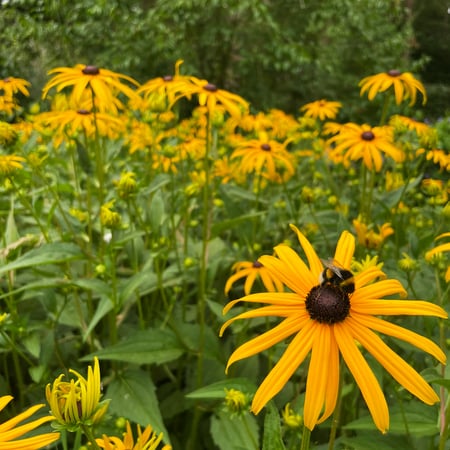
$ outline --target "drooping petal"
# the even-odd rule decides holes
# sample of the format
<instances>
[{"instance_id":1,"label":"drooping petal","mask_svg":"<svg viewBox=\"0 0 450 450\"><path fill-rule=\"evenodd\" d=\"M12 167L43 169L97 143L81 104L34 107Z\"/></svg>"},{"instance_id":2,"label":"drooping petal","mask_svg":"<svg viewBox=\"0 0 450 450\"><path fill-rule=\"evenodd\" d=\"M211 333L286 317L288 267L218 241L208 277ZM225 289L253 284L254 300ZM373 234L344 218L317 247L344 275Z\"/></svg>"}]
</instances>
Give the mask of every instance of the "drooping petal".
<instances>
[{"instance_id":1,"label":"drooping petal","mask_svg":"<svg viewBox=\"0 0 450 450\"><path fill-rule=\"evenodd\" d=\"M439 397L425 380L405 361L391 349L373 332L349 317L346 321L347 327L351 328L353 335L392 376L398 382L406 389L425 403L431 405L439 401Z\"/></svg>"},{"instance_id":2,"label":"drooping petal","mask_svg":"<svg viewBox=\"0 0 450 450\"><path fill-rule=\"evenodd\" d=\"M279 360L263 381L256 392L252 404L252 411L257 415L261 410L284 386L295 371L305 359L309 352L313 344L318 323L313 321L308 321L302 329L295 336Z\"/></svg>"},{"instance_id":3,"label":"drooping petal","mask_svg":"<svg viewBox=\"0 0 450 450\"><path fill-rule=\"evenodd\" d=\"M226 372L230 365L242 359L252 356L269 348L301 330L310 319L306 316L301 317L291 316L270 330L246 342L236 349L229 358L226 369Z\"/></svg>"},{"instance_id":4,"label":"drooping petal","mask_svg":"<svg viewBox=\"0 0 450 450\"><path fill-rule=\"evenodd\" d=\"M440 363L445 364L446 360L446 356L439 346L429 339L414 332L374 316L359 314L361 313L352 312L352 318L366 327L387 335L400 339L411 344L435 357Z\"/></svg>"},{"instance_id":5,"label":"drooping petal","mask_svg":"<svg viewBox=\"0 0 450 450\"><path fill-rule=\"evenodd\" d=\"M383 433L387 432L389 425L389 412L386 400L378 382L372 371L360 352L349 329L346 325L347 320L343 322L335 324L335 337L341 353L344 360L359 387L377 428Z\"/></svg>"}]
</instances>

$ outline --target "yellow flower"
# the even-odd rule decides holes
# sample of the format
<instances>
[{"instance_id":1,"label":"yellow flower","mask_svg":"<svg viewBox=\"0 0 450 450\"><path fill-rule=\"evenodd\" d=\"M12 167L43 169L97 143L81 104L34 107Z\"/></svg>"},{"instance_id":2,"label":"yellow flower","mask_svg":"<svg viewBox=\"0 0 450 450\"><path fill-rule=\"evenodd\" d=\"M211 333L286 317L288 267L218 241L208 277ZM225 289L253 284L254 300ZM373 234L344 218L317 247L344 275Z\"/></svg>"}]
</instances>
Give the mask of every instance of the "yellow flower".
<instances>
[{"instance_id":1,"label":"yellow flower","mask_svg":"<svg viewBox=\"0 0 450 450\"><path fill-rule=\"evenodd\" d=\"M46 397L53 415L58 423L63 427L77 427L81 424L95 424L99 422L105 413L108 406L107 402L99 403L101 392L101 387L99 363L97 357L94 360L94 369L89 365L87 378L85 378L75 370L69 369L70 373L74 374L77 378L76 380L72 379L68 382L62 381L64 374L62 374L54 381L52 387L49 383L46 387Z\"/></svg>"},{"instance_id":2,"label":"yellow flower","mask_svg":"<svg viewBox=\"0 0 450 450\"><path fill-rule=\"evenodd\" d=\"M431 260L435 255L439 255L443 252L450 251L450 242L446 242L448 243L441 244L429 251L424 255L427 260ZM446 272L445 278L446 282L450 282L450 265L449 265ZM440 239L444 237L450 237L450 232L446 232L436 237L436 240Z\"/></svg>"},{"instance_id":3,"label":"yellow flower","mask_svg":"<svg viewBox=\"0 0 450 450\"><path fill-rule=\"evenodd\" d=\"M124 109L123 103L117 98L120 93L129 98L137 97L135 91L121 81L123 80L128 82L132 85L138 86L138 83L131 77L91 65L86 65L78 64L72 68L68 67L60 67L53 69L48 72L49 75L56 74L43 88L42 98L45 98L50 90L56 88L57 93L68 87L73 86L71 94L71 100L77 105L81 106L83 101L86 101L86 96L94 100L95 106L99 112L117 113L119 109ZM86 109L92 109L94 105L92 103Z\"/></svg>"},{"instance_id":4,"label":"yellow flower","mask_svg":"<svg viewBox=\"0 0 450 450\"><path fill-rule=\"evenodd\" d=\"M393 127L400 128L404 127L407 129L413 131L420 137L424 137L428 136L432 132L432 128L424 122L421 122L409 117L400 115L395 115L391 117L389 122Z\"/></svg>"},{"instance_id":5,"label":"yellow flower","mask_svg":"<svg viewBox=\"0 0 450 450\"><path fill-rule=\"evenodd\" d=\"M5 97L11 99L19 92L25 96L29 96L30 94L27 88L32 85L26 80L21 78L10 77L6 77L8 78L0 79L0 95Z\"/></svg>"},{"instance_id":6,"label":"yellow flower","mask_svg":"<svg viewBox=\"0 0 450 450\"><path fill-rule=\"evenodd\" d=\"M137 188L136 175L134 172L128 172L130 171L122 173L120 178L117 183L117 188L119 197L123 198L127 198L131 194L135 193Z\"/></svg>"},{"instance_id":7,"label":"yellow flower","mask_svg":"<svg viewBox=\"0 0 450 450\"><path fill-rule=\"evenodd\" d=\"M225 389L225 403L227 410L233 413L240 413L246 411L248 407L248 402L249 400L247 395L241 391L234 389Z\"/></svg>"},{"instance_id":8,"label":"yellow flower","mask_svg":"<svg viewBox=\"0 0 450 450\"><path fill-rule=\"evenodd\" d=\"M269 292L273 292L277 291L281 292L284 288L282 283L277 278L272 276L272 273L267 270L259 261L249 262L251 261L242 261L236 263L232 266L232 270L236 273L229 277L225 285L225 293L227 296L230 290L231 290L232 286L238 279L245 278L244 291L245 295L249 295L254 283L257 278L261 279L264 286Z\"/></svg>"},{"instance_id":9,"label":"yellow flower","mask_svg":"<svg viewBox=\"0 0 450 450\"><path fill-rule=\"evenodd\" d=\"M138 424L137 429L138 435L135 442L130 424L127 420L126 426L127 430L122 439L115 437L111 437L103 435L102 439L96 439L96 442L99 447L106 450L156 450L163 438L163 434L156 435L151 426L147 426L143 432ZM160 450L170 450L173 448L169 445L164 445Z\"/></svg>"},{"instance_id":10,"label":"yellow flower","mask_svg":"<svg viewBox=\"0 0 450 450\"><path fill-rule=\"evenodd\" d=\"M299 414L295 413L293 409L291 408L290 403L287 403L282 413L283 420L287 427L291 429L296 429L300 428L303 424L303 420L301 416Z\"/></svg>"},{"instance_id":11,"label":"yellow flower","mask_svg":"<svg viewBox=\"0 0 450 450\"><path fill-rule=\"evenodd\" d=\"M17 132L15 128L10 124L6 122L2 121L0 121L0 145L4 146L13 143L13 142L17 136Z\"/></svg>"},{"instance_id":12,"label":"yellow flower","mask_svg":"<svg viewBox=\"0 0 450 450\"><path fill-rule=\"evenodd\" d=\"M393 234L394 230L389 223L386 223L381 226L378 226L378 233L373 228L369 226L365 223L359 218L353 220L353 224L355 228L358 240L360 244L370 249L379 249L382 245L387 237Z\"/></svg>"},{"instance_id":13,"label":"yellow flower","mask_svg":"<svg viewBox=\"0 0 450 450\"><path fill-rule=\"evenodd\" d=\"M450 154L442 149L435 149L427 150L423 148L419 148L416 153L417 156L425 154L425 159L439 165L441 170L450 171Z\"/></svg>"},{"instance_id":14,"label":"yellow flower","mask_svg":"<svg viewBox=\"0 0 450 450\"><path fill-rule=\"evenodd\" d=\"M260 133L259 139L251 139L238 144L238 146L233 152L230 159L240 158L240 170L245 173L265 174L271 181L276 181L279 175L284 173L288 177L292 176L295 172L294 165L294 158L286 149L287 141L283 144L277 141L268 139L266 133Z\"/></svg>"},{"instance_id":15,"label":"yellow flower","mask_svg":"<svg viewBox=\"0 0 450 450\"><path fill-rule=\"evenodd\" d=\"M21 163L25 161L25 158L19 156L13 155L0 155L0 173L6 175L7 175L11 173L17 169L21 169L23 168L21 164Z\"/></svg>"},{"instance_id":16,"label":"yellow flower","mask_svg":"<svg viewBox=\"0 0 450 450\"><path fill-rule=\"evenodd\" d=\"M334 157L342 155L344 163L350 160L357 160L362 159L367 168L380 172L383 163L382 152L389 156L396 162L401 162L404 158L404 153L394 145L393 141L392 128L387 126L379 127L371 127L367 124L359 125L352 123L348 123L341 129L339 133L328 140L328 144L336 144L335 148L330 151Z\"/></svg>"},{"instance_id":17,"label":"yellow flower","mask_svg":"<svg viewBox=\"0 0 450 450\"><path fill-rule=\"evenodd\" d=\"M427 99L426 92L423 84L419 81L409 72L402 72L398 70L390 70L390 71L377 74L363 78L359 83L361 87L360 95L363 95L367 91L369 100L372 101L378 93L386 92L385 91L392 87L394 91L396 103L399 105L404 100L410 99L409 105L411 106L416 102L417 92L418 91L423 95L423 104L425 104Z\"/></svg>"},{"instance_id":18,"label":"yellow flower","mask_svg":"<svg viewBox=\"0 0 450 450\"><path fill-rule=\"evenodd\" d=\"M163 99L165 103L167 98L167 103L165 107L171 107L175 101L181 98L186 97L190 98L192 93L192 85L190 81L190 77L180 75L180 67L183 62L181 59L176 61L175 66L175 71L174 75L167 75L149 80L139 87L137 93L142 96L145 100L150 100L150 107L152 104L152 100L157 99Z\"/></svg>"},{"instance_id":19,"label":"yellow flower","mask_svg":"<svg viewBox=\"0 0 450 450\"><path fill-rule=\"evenodd\" d=\"M379 382L361 353L359 345L363 347L407 390L427 404L435 404L440 398L421 376L404 360L392 350L386 344L374 331L401 339L432 355L444 365L447 357L438 346L427 338L375 316L404 315L422 315L446 318L447 314L442 308L431 303L415 300L387 300L382 297L395 294L406 294L400 282L393 280L375 280L384 274L375 266L355 275L352 284L347 277L355 248L355 238L348 232L343 232L338 240L333 263L340 266L339 273L345 274L346 284L340 279L323 275L331 270L325 269L322 262L305 236L296 227L291 226L296 233L308 261L308 266L291 247L282 244L275 247L276 256L261 256L260 262L292 291L252 294L228 303L224 309L225 314L239 302L262 303L267 306L244 312L225 322L220 331L221 336L228 326L236 320L255 317L274 316L284 319L278 325L238 347L229 358L227 367L240 360L254 355L293 336L282 356L259 386L252 402L252 410L256 415L281 390L311 352L304 404L304 425L311 430L330 416L334 411L338 397L340 354L357 383L377 427L384 433L389 428L389 415L388 406Z\"/></svg>"},{"instance_id":20,"label":"yellow flower","mask_svg":"<svg viewBox=\"0 0 450 450\"><path fill-rule=\"evenodd\" d=\"M335 119L339 110L342 106L341 102L330 101L324 100L326 99L322 99L306 104L299 109L304 112L304 116L318 119L322 121L328 119Z\"/></svg>"},{"instance_id":21,"label":"yellow flower","mask_svg":"<svg viewBox=\"0 0 450 450\"><path fill-rule=\"evenodd\" d=\"M207 107L210 114L214 111L217 105L222 105L225 110L233 117L240 117L248 111L249 104L242 97L219 88L215 85L205 80L201 80L195 77L190 77L193 87L191 91L193 94L197 94L199 105Z\"/></svg>"},{"instance_id":22,"label":"yellow flower","mask_svg":"<svg viewBox=\"0 0 450 450\"><path fill-rule=\"evenodd\" d=\"M100 211L100 221L105 227L110 228L117 228L121 222L121 218L120 214L116 212L111 210L116 200L111 200L101 206Z\"/></svg>"},{"instance_id":23,"label":"yellow flower","mask_svg":"<svg viewBox=\"0 0 450 450\"><path fill-rule=\"evenodd\" d=\"M54 432L41 434L26 438L20 439L15 439L54 419L54 417L48 415L22 425L17 425L21 422L27 419L44 406L44 404L40 404L31 407L14 417L0 424L0 450L35 450L43 448L59 439L60 433ZM10 395L0 396L0 411L4 409L7 404L14 398Z\"/></svg>"}]
</instances>

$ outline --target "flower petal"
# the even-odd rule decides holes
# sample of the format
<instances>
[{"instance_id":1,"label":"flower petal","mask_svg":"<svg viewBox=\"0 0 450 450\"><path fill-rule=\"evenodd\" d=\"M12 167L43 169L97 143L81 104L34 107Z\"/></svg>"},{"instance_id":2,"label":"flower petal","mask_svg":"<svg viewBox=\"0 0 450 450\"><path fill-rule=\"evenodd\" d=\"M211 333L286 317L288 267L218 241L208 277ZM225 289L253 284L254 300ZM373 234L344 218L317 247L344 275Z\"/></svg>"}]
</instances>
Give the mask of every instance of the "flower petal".
<instances>
[{"instance_id":1,"label":"flower petal","mask_svg":"<svg viewBox=\"0 0 450 450\"><path fill-rule=\"evenodd\" d=\"M438 306L428 302L417 300L385 300L359 299L357 303L352 300L351 310L364 314L377 315L415 315L434 316L446 319L448 316L445 310Z\"/></svg>"}]
</instances>

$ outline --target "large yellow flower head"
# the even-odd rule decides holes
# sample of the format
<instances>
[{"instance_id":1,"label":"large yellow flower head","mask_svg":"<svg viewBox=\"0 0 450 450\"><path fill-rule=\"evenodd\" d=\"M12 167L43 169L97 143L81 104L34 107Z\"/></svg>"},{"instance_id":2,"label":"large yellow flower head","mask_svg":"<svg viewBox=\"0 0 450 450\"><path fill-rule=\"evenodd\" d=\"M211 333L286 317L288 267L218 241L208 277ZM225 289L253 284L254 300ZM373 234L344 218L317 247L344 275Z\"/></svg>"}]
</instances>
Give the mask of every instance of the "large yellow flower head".
<instances>
[{"instance_id":1,"label":"large yellow flower head","mask_svg":"<svg viewBox=\"0 0 450 450\"><path fill-rule=\"evenodd\" d=\"M18 415L0 424L0 450L35 450L43 448L59 439L60 433L54 432L39 434L34 436L21 439L17 439L25 434L54 419L53 416L47 415L24 424L18 425L23 421L27 419L44 406L44 404L40 404L31 407ZM10 394L0 397L0 411L4 409L13 398Z\"/></svg>"},{"instance_id":2,"label":"large yellow flower head","mask_svg":"<svg viewBox=\"0 0 450 450\"><path fill-rule=\"evenodd\" d=\"M307 265L293 249L286 245L275 246L276 256L261 256L260 262L287 286L290 292L272 292L252 294L230 302L224 309L224 314L240 302L261 303L267 306L244 312L225 322L220 331L221 336L228 326L236 320L257 317L272 316L284 318L278 325L238 347L229 358L227 367L240 360L254 355L292 337L284 353L258 388L252 402L252 410L256 415L281 390L310 353L311 354L307 379L303 414L305 426L311 430L330 416L336 407L340 374L340 355L344 361L359 387L375 423L380 431L386 432L389 426L389 413L387 403L379 383L360 350L358 343L368 352L407 390L427 404L435 404L440 398L423 378L404 360L385 344L376 332L398 338L427 352L444 364L447 358L440 348L429 339L375 316L406 315L421 315L447 318L446 312L438 306L424 301L414 300L387 300L381 298L395 294L406 294L399 281L387 279L376 281L385 274L376 266L371 266L351 277L350 265L355 249L355 238L348 232L343 232L338 241L332 266L324 265L307 239L296 227L291 226L296 233L307 258Z\"/></svg>"},{"instance_id":3,"label":"large yellow flower head","mask_svg":"<svg viewBox=\"0 0 450 450\"><path fill-rule=\"evenodd\" d=\"M367 124L359 125L352 123L348 123L340 129L338 134L330 138L327 142L330 145L335 143L335 147L330 151L332 159L338 159L342 157L344 163L361 159L366 167L371 170L380 171L383 164L383 153L390 157L396 162L400 162L404 160L404 152L394 145L392 128L387 126L375 127L371 127Z\"/></svg>"},{"instance_id":4,"label":"large yellow flower head","mask_svg":"<svg viewBox=\"0 0 450 450\"><path fill-rule=\"evenodd\" d=\"M63 381L64 375L63 373L54 381L52 387L49 383L46 387L46 397L53 415L61 427L66 427L75 429L82 424L87 424L91 425L99 422L105 414L108 406L108 402L104 402L100 403L101 389L100 371L98 359L94 359L94 368L88 366L88 374L86 378L73 369L68 370L77 377L68 381Z\"/></svg>"},{"instance_id":5,"label":"large yellow flower head","mask_svg":"<svg viewBox=\"0 0 450 450\"><path fill-rule=\"evenodd\" d=\"M125 108L122 102L118 99L118 95L122 94L130 99L138 97L136 92L128 85L122 81L126 81L131 85L138 86L138 83L131 77L91 65L86 65L78 64L72 68L66 67L55 68L47 73L50 75L57 74L44 86L42 98L46 97L52 88L56 88L57 93L66 88L72 86L71 99L76 105L81 105L85 101L87 96L91 99L91 103L87 109L91 109L95 107L99 112L117 113L119 109Z\"/></svg>"},{"instance_id":6,"label":"large yellow flower head","mask_svg":"<svg viewBox=\"0 0 450 450\"><path fill-rule=\"evenodd\" d=\"M367 91L369 100L372 101L378 93L386 92L391 86L394 91L395 100L398 105L402 103L402 101L409 99L410 101L409 105L411 106L416 102L417 92L419 91L423 97L423 104L425 104L427 99L425 88L422 83L418 80L409 72L402 72L398 70L390 70L390 71L377 74L363 78L359 83L361 87L360 95L363 95Z\"/></svg>"}]
</instances>

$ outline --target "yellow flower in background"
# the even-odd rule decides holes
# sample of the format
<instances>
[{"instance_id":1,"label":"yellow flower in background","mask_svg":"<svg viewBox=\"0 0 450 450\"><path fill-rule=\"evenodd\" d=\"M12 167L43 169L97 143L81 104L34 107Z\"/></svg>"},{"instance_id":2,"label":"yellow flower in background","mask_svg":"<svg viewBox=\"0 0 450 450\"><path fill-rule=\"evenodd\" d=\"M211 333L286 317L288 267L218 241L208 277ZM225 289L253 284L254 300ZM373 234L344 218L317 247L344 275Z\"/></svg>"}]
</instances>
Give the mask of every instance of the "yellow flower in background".
<instances>
[{"instance_id":1,"label":"yellow flower in background","mask_svg":"<svg viewBox=\"0 0 450 450\"><path fill-rule=\"evenodd\" d=\"M128 171L122 173L120 179L115 183L117 187L118 194L120 198L127 198L131 195L135 193L137 189L136 174L133 172Z\"/></svg>"},{"instance_id":2,"label":"yellow flower in background","mask_svg":"<svg viewBox=\"0 0 450 450\"><path fill-rule=\"evenodd\" d=\"M115 200L111 200L101 206L100 211L100 221L105 227L110 228L117 228L121 223L121 218L120 214L112 210L113 206L114 206Z\"/></svg>"},{"instance_id":3,"label":"yellow flower in background","mask_svg":"<svg viewBox=\"0 0 450 450\"><path fill-rule=\"evenodd\" d=\"M282 292L284 288L283 284L275 277L258 261L251 262L249 261L242 261L233 264L232 269L235 273L229 277L225 285L225 294L227 295L236 281L242 278L245 278L244 291L245 295L249 295L252 288L257 278L261 280L265 288L270 292L276 292L274 291Z\"/></svg>"},{"instance_id":4,"label":"yellow flower in background","mask_svg":"<svg viewBox=\"0 0 450 450\"><path fill-rule=\"evenodd\" d=\"M30 94L28 89L31 85L31 83L24 79L20 78L11 77L7 77L0 80L0 96L11 99L19 93L23 94L25 96L29 96Z\"/></svg>"},{"instance_id":5,"label":"yellow flower in background","mask_svg":"<svg viewBox=\"0 0 450 450\"><path fill-rule=\"evenodd\" d=\"M402 72L398 70L390 70L390 71L377 74L363 78L359 83L361 89L360 93L361 97L366 91L368 94L368 98L371 102L379 92L381 93L386 91L392 87L397 105L401 104L405 100L410 100L409 105L411 106L416 102L417 92L421 93L423 97L422 105L426 103L427 98L425 89L422 83L414 77L412 73L408 72Z\"/></svg>"},{"instance_id":6,"label":"yellow flower in background","mask_svg":"<svg viewBox=\"0 0 450 450\"><path fill-rule=\"evenodd\" d=\"M115 437L110 437L105 435L100 439L96 439L96 442L99 447L106 450L157 450L157 449L163 438L163 434L161 432L158 436L149 424L142 432L140 425L137 425L137 437L135 441L130 423L127 420L126 427L127 430L122 439ZM160 450L170 450L173 448L169 445L164 445Z\"/></svg>"},{"instance_id":7,"label":"yellow flower in background","mask_svg":"<svg viewBox=\"0 0 450 450\"><path fill-rule=\"evenodd\" d=\"M421 122L409 117L400 115L395 115L390 118L389 122L392 127L396 128L400 128L404 127L408 130L414 131L419 137L425 137L434 131L430 126L423 122Z\"/></svg>"},{"instance_id":8,"label":"yellow flower in background","mask_svg":"<svg viewBox=\"0 0 450 450\"><path fill-rule=\"evenodd\" d=\"M432 355L443 364L447 361L444 353L432 340L375 316L420 315L447 318L447 313L437 305L419 300L387 300L382 297L395 294L407 294L398 280L376 280L386 275L376 267L371 267L351 277L350 266L355 248L355 239L349 232L343 232L338 241L333 262L338 267L333 270L326 269L308 240L297 228L291 225L297 236L308 261L308 266L291 247L282 244L275 247L276 256L262 256L259 260L272 274L289 288L290 292L271 292L252 294L230 302L224 309L224 315L235 305L242 302L261 303L267 306L244 312L225 322L220 331L220 336L234 320L266 317L279 317L283 320L276 326L238 347L229 358L227 367L240 360L257 354L292 337L283 354L260 385L253 399L252 410L256 415L281 390L310 353L304 405L304 425L311 430L329 417L334 411L338 397L341 355L359 387L377 428L384 433L389 428L389 414L387 402L377 379L360 351L359 345L366 349L404 388L427 404L433 404L439 401L439 397L423 378L404 360L386 345L376 332L400 339Z\"/></svg>"},{"instance_id":9,"label":"yellow flower in background","mask_svg":"<svg viewBox=\"0 0 450 450\"><path fill-rule=\"evenodd\" d=\"M291 408L290 403L287 403L282 413L283 420L287 427L294 430L295 429L299 429L303 424L303 420L302 416L298 414Z\"/></svg>"},{"instance_id":10,"label":"yellow flower in background","mask_svg":"<svg viewBox=\"0 0 450 450\"><path fill-rule=\"evenodd\" d=\"M58 440L60 436L60 432L53 432L40 434L30 437L26 437L21 439L17 439L29 432L54 419L50 414L25 424L19 425L20 423L29 418L40 409L46 405L40 404L31 407L14 417L0 424L0 450L35 450L43 448ZM4 409L13 398L10 394L0 397L0 411Z\"/></svg>"},{"instance_id":11,"label":"yellow flower in background","mask_svg":"<svg viewBox=\"0 0 450 450\"><path fill-rule=\"evenodd\" d=\"M21 169L23 168L22 163L26 161L25 158L19 156L13 155L0 155L0 174L8 175L15 171L17 169Z\"/></svg>"},{"instance_id":12,"label":"yellow flower in background","mask_svg":"<svg viewBox=\"0 0 450 450\"><path fill-rule=\"evenodd\" d=\"M195 77L190 77L193 87L190 93L198 95L198 101L201 106L206 106L210 114L215 110L216 106L221 105L232 117L239 117L248 112L249 105L248 102L238 95L222 89L220 89L215 85L205 80L202 80Z\"/></svg>"},{"instance_id":13,"label":"yellow flower in background","mask_svg":"<svg viewBox=\"0 0 450 450\"><path fill-rule=\"evenodd\" d=\"M60 67L50 70L47 74L52 75L57 74L43 87L42 98L46 98L50 90L55 88L58 93L68 87L73 87L70 96L72 101L77 105L81 106L83 101L86 101L86 97L95 99L94 103L99 112L112 113L117 113L119 109L126 108L118 98L119 94L122 94L130 99L137 96L136 92L122 81L125 81L134 86L138 86L140 84L131 77L92 65L86 65L78 64L73 67Z\"/></svg>"},{"instance_id":14,"label":"yellow flower in background","mask_svg":"<svg viewBox=\"0 0 450 450\"><path fill-rule=\"evenodd\" d=\"M430 260L435 256L444 252L450 251L450 242L446 242L448 243L441 244L429 251L425 254L425 259ZM441 239L445 237L450 237L450 232L446 232L437 236L435 240L437 240ZM446 272L445 277L446 282L450 282L450 265L449 265Z\"/></svg>"},{"instance_id":15,"label":"yellow flower in background","mask_svg":"<svg viewBox=\"0 0 450 450\"><path fill-rule=\"evenodd\" d=\"M335 119L342 105L340 102L333 101L329 101L323 99L308 103L299 109L304 112L304 116L313 118L318 119L322 121L328 119Z\"/></svg>"},{"instance_id":16,"label":"yellow flower in background","mask_svg":"<svg viewBox=\"0 0 450 450\"><path fill-rule=\"evenodd\" d=\"M76 376L76 380L63 381L64 374L61 374L53 383L46 386L46 397L53 415L60 426L77 428L81 424L98 424L106 412L108 405L107 401L100 403L101 389L100 371L98 358L94 358L94 367L88 366L88 374L86 378L73 369L69 369L70 373Z\"/></svg>"},{"instance_id":17,"label":"yellow flower in background","mask_svg":"<svg viewBox=\"0 0 450 450\"><path fill-rule=\"evenodd\" d=\"M327 142L330 145L335 143L335 147L330 151L333 157L342 156L344 162L353 161L362 159L365 166L371 170L373 169L378 172L381 170L383 162L383 153L390 157L396 162L400 162L404 160L404 155L403 151L394 145L392 128L387 126L377 127L372 127L366 124L360 125L353 123L347 123L338 134L330 138Z\"/></svg>"},{"instance_id":18,"label":"yellow flower in background","mask_svg":"<svg viewBox=\"0 0 450 450\"><path fill-rule=\"evenodd\" d=\"M4 146L10 144L14 142L17 136L17 132L13 125L3 121L0 121L0 145Z\"/></svg>"},{"instance_id":19,"label":"yellow flower in background","mask_svg":"<svg viewBox=\"0 0 450 450\"><path fill-rule=\"evenodd\" d=\"M152 100L163 99L165 104L164 107L171 107L176 100L185 97L190 98L192 94L192 84L189 76L180 75L180 67L183 62L181 59L176 61L174 75L167 75L149 80L140 86L137 91L137 94L141 95L145 100L149 100L150 106L152 105Z\"/></svg>"},{"instance_id":20,"label":"yellow flower in background","mask_svg":"<svg viewBox=\"0 0 450 450\"><path fill-rule=\"evenodd\" d=\"M450 171L450 154L444 150L440 149L435 149L427 150L423 148L419 148L416 152L417 156L421 155L425 155L425 159L428 161L432 161L435 164L439 165L441 170Z\"/></svg>"},{"instance_id":21,"label":"yellow flower in background","mask_svg":"<svg viewBox=\"0 0 450 450\"><path fill-rule=\"evenodd\" d=\"M287 141L283 144L277 141L269 139L266 133L261 132L258 139L250 139L239 144L230 157L231 160L238 159L240 162L240 170L244 173L266 174L270 180L275 180L280 173L285 173L289 176L293 175L295 171L294 164L294 158L286 149Z\"/></svg>"},{"instance_id":22,"label":"yellow flower in background","mask_svg":"<svg viewBox=\"0 0 450 450\"><path fill-rule=\"evenodd\" d=\"M232 414L240 413L244 412L248 410L248 406L249 400L248 395L241 391L236 389L225 389L225 397L224 402L228 411Z\"/></svg>"},{"instance_id":23,"label":"yellow flower in background","mask_svg":"<svg viewBox=\"0 0 450 450\"><path fill-rule=\"evenodd\" d=\"M389 222L377 227L379 232L376 231L370 226L363 222L361 218L353 219L353 225L355 229L359 243L367 248L372 249L380 249L387 237L393 234L394 231Z\"/></svg>"}]
</instances>

